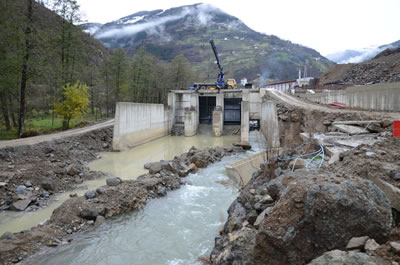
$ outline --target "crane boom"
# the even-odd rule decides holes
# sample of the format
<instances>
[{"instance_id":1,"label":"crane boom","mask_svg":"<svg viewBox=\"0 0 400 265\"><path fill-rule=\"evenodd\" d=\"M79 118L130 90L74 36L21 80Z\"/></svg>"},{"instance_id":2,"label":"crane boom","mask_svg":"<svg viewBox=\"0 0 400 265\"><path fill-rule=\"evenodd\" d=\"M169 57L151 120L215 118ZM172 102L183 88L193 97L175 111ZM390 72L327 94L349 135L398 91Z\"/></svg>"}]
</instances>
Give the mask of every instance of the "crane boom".
<instances>
[{"instance_id":1,"label":"crane boom","mask_svg":"<svg viewBox=\"0 0 400 265\"><path fill-rule=\"evenodd\" d=\"M215 56L217 61L218 69L219 67L220 72L217 79L217 86L220 88L224 88L225 86L224 74L223 67L221 66L218 54L214 41L211 38L210 43L211 45Z\"/></svg>"},{"instance_id":2,"label":"crane boom","mask_svg":"<svg viewBox=\"0 0 400 265\"><path fill-rule=\"evenodd\" d=\"M219 57L218 54L214 41L211 38L210 43L211 45L215 56L217 61L218 69L219 67L220 71L223 71L223 69L220 63Z\"/></svg>"},{"instance_id":3,"label":"crane boom","mask_svg":"<svg viewBox=\"0 0 400 265\"><path fill-rule=\"evenodd\" d=\"M212 90L216 89L220 90L221 89L228 89L237 88L235 79L228 79L226 83L224 77L225 76L223 68L220 62L219 56L214 42L212 39L209 41L213 50L217 63L218 67L220 71L218 75L217 82L212 84L208 83L195 83L192 87L188 89L192 90L196 90L196 91L208 89Z\"/></svg>"}]
</instances>

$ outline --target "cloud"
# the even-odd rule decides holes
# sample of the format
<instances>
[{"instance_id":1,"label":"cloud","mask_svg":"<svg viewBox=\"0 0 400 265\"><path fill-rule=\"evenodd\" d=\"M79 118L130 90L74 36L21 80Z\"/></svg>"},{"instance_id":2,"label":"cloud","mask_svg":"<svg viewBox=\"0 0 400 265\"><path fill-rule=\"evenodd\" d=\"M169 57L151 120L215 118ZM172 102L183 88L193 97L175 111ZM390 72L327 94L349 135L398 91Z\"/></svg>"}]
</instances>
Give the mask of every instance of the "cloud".
<instances>
[{"instance_id":1,"label":"cloud","mask_svg":"<svg viewBox=\"0 0 400 265\"><path fill-rule=\"evenodd\" d=\"M335 62L340 64L355 63L359 63L364 62L374 57L379 53L386 49L392 47L388 45L384 45L386 46L377 47L379 46L373 46L366 48L355 50L347 50L333 54L327 55L326 57L331 60Z\"/></svg>"},{"instance_id":2,"label":"cloud","mask_svg":"<svg viewBox=\"0 0 400 265\"><path fill-rule=\"evenodd\" d=\"M389 47L370 47L372 48L367 48L359 51L362 53L359 55L354 56L340 62L340 63L344 64L351 63L358 63L366 61L374 57L379 53Z\"/></svg>"},{"instance_id":3,"label":"cloud","mask_svg":"<svg viewBox=\"0 0 400 265\"><path fill-rule=\"evenodd\" d=\"M136 23L131 25L119 26L115 28L107 30L102 32L101 30L96 34L95 38L121 38L127 36L131 36L143 31L144 31L151 35L157 35L164 36L164 25L169 22L181 19L189 15L196 19L199 24L206 25L212 22L213 14L211 13L223 13L220 9L216 8L211 5L207 4L200 4L195 6L185 7L178 15L163 16L144 23Z\"/></svg>"},{"instance_id":4,"label":"cloud","mask_svg":"<svg viewBox=\"0 0 400 265\"><path fill-rule=\"evenodd\" d=\"M119 38L129 35L134 35L142 31L149 31L155 33L155 28L168 22L171 21L177 20L185 16L185 15L181 14L179 15L162 17L152 21L143 23L124 26L120 28L111 29L104 32L99 33L96 37L99 38L108 38L112 37Z\"/></svg>"}]
</instances>

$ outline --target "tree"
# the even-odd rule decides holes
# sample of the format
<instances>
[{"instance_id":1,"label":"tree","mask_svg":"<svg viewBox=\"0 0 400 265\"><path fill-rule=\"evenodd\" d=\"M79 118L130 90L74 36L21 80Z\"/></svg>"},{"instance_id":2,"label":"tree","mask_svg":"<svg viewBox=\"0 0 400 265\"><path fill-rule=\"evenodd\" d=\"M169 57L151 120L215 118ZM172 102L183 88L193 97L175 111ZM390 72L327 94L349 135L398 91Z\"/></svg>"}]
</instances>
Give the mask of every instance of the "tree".
<instances>
[{"instance_id":1,"label":"tree","mask_svg":"<svg viewBox=\"0 0 400 265\"><path fill-rule=\"evenodd\" d=\"M183 54L180 54L174 58L171 64L171 72L170 74L172 89L178 90L179 89L184 89L192 85L193 72L190 64Z\"/></svg>"},{"instance_id":2,"label":"tree","mask_svg":"<svg viewBox=\"0 0 400 265\"><path fill-rule=\"evenodd\" d=\"M121 88L126 86L127 82L127 75L126 75L128 68L128 63L125 52L122 48L118 48L112 53L111 62L111 71L112 79L114 83L114 90L115 100L116 102L121 101Z\"/></svg>"},{"instance_id":3,"label":"tree","mask_svg":"<svg viewBox=\"0 0 400 265\"><path fill-rule=\"evenodd\" d=\"M62 18L60 36L59 41L60 50L61 54L61 81L64 86L68 83L73 82L74 69L75 65L75 60L77 60L80 46L79 38L77 37L78 29L73 25L80 22L80 17L79 6L76 0L54 0L52 9Z\"/></svg>"},{"instance_id":4,"label":"tree","mask_svg":"<svg viewBox=\"0 0 400 265\"><path fill-rule=\"evenodd\" d=\"M89 103L88 87L84 84L83 84L78 81L73 85L67 84L63 89L63 93L64 99L62 102L55 105L55 109L57 114L63 116L65 122L64 129L69 129L69 124L71 119L79 117L86 112L87 107Z\"/></svg>"},{"instance_id":5,"label":"tree","mask_svg":"<svg viewBox=\"0 0 400 265\"><path fill-rule=\"evenodd\" d=\"M34 0L26 0L27 8L27 16L26 14L27 19L24 32L25 42L23 60L21 68L21 72L20 95L20 106L19 113L18 132L18 136L21 137L24 132L25 110L25 103L26 89L28 78L28 65L30 56L32 51L31 40L30 41L31 35L31 29L33 22L33 8Z\"/></svg>"},{"instance_id":6,"label":"tree","mask_svg":"<svg viewBox=\"0 0 400 265\"><path fill-rule=\"evenodd\" d=\"M134 56L130 75L131 77L130 84L130 88L132 95L132 100L135 102L145 102L146 98L146 94L148 94L148 90L151 86L151 82L153 78L153 69L154 64L152 64L153 60L152 56L146 53L146 52L142 46L136 55Z\"/></svg>"},{"instance_id":7,"label":"tree","mask_svg":"<svg viewBox=\"0 0 400 265\"><path fill-rule=\"evenodd\" d=\"M111 103L112 105L111 96L112 80L112 76L111 71L112 73L111 65L111 61L110 56L106 56L108 57L105 57L102 65L100 71L101 79L103 84L104 94L105 97L104 100L106 112L106 116L108 117L110 112L111 112L112 108Z\"/></svg>"}]
</instances>

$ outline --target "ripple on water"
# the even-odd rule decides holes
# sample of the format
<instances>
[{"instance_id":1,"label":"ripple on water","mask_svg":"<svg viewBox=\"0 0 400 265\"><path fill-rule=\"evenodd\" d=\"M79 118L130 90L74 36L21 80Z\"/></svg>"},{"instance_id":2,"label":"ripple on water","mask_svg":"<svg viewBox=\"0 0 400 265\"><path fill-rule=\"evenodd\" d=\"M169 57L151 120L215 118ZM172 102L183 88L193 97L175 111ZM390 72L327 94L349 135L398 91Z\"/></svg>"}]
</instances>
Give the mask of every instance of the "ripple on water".
<instances>
[{"instance_id":1,"label":"ripple on water","mask_svg":"<svg viewBox=\"0 0 400 265\"><path fill-rule=\"evenodd\" d=\"M230 156L204 169L200 169L198 173L188 175L187 180L192 184L183 186L179 189L169 192L166 197L152 200L142 210L129 214L124 215L107 222L94 233L79 236L72 244L55 249L43 256L39 257L34 261L38 264L83 264L88 265L105 264L163 265L167 264L202 265L198 260L198 256L208 256L214 244L214 239L224 224L228 207L239 193L235 187L218 183L217 180L230 180L225 174L224 166L252 154L250 153Z\"/></svg>"}]
</instances>

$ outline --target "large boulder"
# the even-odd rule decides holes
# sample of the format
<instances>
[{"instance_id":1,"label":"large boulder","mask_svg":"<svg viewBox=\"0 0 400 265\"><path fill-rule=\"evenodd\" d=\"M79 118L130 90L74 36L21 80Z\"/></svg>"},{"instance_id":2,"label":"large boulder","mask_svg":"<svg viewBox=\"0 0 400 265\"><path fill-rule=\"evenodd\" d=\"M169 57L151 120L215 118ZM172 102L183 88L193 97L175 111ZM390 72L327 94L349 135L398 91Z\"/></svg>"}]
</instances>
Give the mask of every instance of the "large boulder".
<instances>
[{"instance_id":1,"label":"large boulder","mask_svg":"<svg viewBox=\"0 0 400 265\"><path fill-rule=\"evenodd\" d=\"M379 242L385 242L390 232L392 220L390 204L384 193L368 180L357 178L343 178L321 174L316 176L311 174L302 177L287 179L280 183L287 187L280 193L280 199L270 213L264 219L260 225L254 249L254 264L284 265L282 264L305 264L329 250L345 248L351 237L368 236Z\"/></svg>"},{"instance_id":2,"label":"large boulder","mask_svg":"<svg viewBox=\"0 0 400 265\"><path fill-rule=\"evenodd\" d=\"M213 264L218 265L253 265L252 255L255 243L255 240L257 231L248 227L244 227L239 230L231 234L226 237L220 236L215 237L215 246L210 255Z\"/></svg>"},{"instance_id":3,"label":"large boulder","mask_svg":"<svg viewBox=\"0 0 400 265\"><path fill-rule=\"evenodd\" d=\"M375 257L372 257L364 253L353 251L348 252L339 250L334 250L325 253L321 256L315 259L307 265L337 265L341 264L352 265L390 265L391 263L381 260Z\"/></svg>"},{"instance_id":4,"label":"large boulder","mask_svg":"<svg viewBox=\"0 0 400 265\"><path fill-rule=\"evenodd\" d=\"M150 175L151 174L155 174L158 173L162 170L164 169L171 170L171 168L169 166L169 161L163 160L162 160L158 162L148 163L147 162L146 166L149 170Z\"/></svg>"},{"instance_id":5,"label":"large boulder","mask_svg":"<svg viewBox=\"0 0 400 265\"><path fill-rule=\"evenodd\" d=\"M48 191L54 191L55 189L54 183L53 178L52 180L49 176L48 178L43 179L41 183L42 188Z\"/></svg>"},{"instance_id":6,"label":"large boulder","mask_svg":"<svg viewBox=\"0 0 400 265\"><path fill-rule=\"evenodd\" d=\"M109 186L117 186L121 183L121 179L117 177L110 177L112 178L107 178L106 180L106 184Z\"/></svg>"},{"instance_id":7,"label":"large boulder","mask_svg":"<svg viewBox=\"0 0 400 265\"><path fill-rule=\"evenodd\" d=\"M209 151L207 149L196 153L191 157L191 161L190 162L195 164L197 168L203 168L207 167L211 159L211 155Z\"/></svg>"},{"instance_id":8,"label":"large boulder","mask_svg":"<svg viewBox=\"0 0 400 265\"><path fill-rule=\"evenodd\" d=\"M31 201L30 199L25 199L21 200L17 200L16 202L12 203L10 207L9 208L10 210L19 211L23 211L30 205Z\"/></svg>"}]
</instances>

